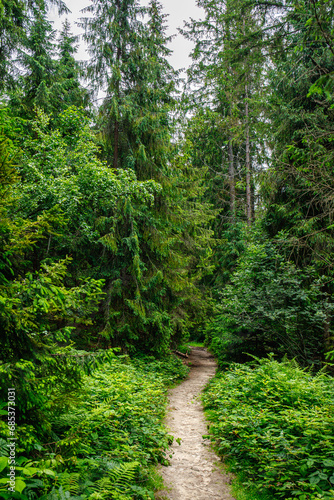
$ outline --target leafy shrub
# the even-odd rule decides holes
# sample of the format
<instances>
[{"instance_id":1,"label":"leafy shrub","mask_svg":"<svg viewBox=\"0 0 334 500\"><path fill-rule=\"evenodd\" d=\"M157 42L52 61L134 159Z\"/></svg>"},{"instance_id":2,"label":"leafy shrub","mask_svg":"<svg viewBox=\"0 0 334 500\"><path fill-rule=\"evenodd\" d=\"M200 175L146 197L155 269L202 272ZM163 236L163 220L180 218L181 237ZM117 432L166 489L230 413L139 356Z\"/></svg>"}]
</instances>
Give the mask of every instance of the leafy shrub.
<instances>
[{"instance_id":1,"label":"leafy shrub","mask_svg":"<svg viewBox=\"0 0 334 500\"><path fill-rule=\"evenodd\" d=\"M133 362L140 370L146 374L154 375L154 377L159 376L163 381L167 385L175 383L186 377L189 372L189 368L184 364L175 356L165 357L159 360L152 356L142 356L134 359Z\"/></svg>"},{"instance_id":2,"label":"leafy shrub","mask_svg":"<svg viewBox=\"0 0 334 500\"><path fill-rule=\"evenodd\" d=\"M232 470L242 474L246 486L255 485L258 491L269 493L271 498L309 500L321 498L334 499L334 385L332 379L324 375L314 377L297 366L296 362L285 360L281 363L270 359L261 359L255 367L234 364L228 372L218 374L209 386L204 395L204 402L207 414L211 422L210 431L219 452L231 465Z\"/></svg>"},{"instance_id":3,"label":"leafy shrub","mask_svg":"<svg viewBox=\"0 0 334 500\"><path fill-rule=\"evenodd\" d=\"M59 500L70 498L85 499L107 499L124 500L153 498L156 481L151 469L157 463L167 463L165 452L171 440L162 423L165 411L167 386L186 375L188 369L176 358L172 357L159 361L149 358L132 361L127 357L114 357L89 375L82 375L84 384L67 402L61 411L48 414L50 430L47 441L36 445L36 433L33 425L26 429L19 425L17 429L20 456L18 461L17 476L21 478L17 485L17 492L8 497L7 486L7 456L0 458L0 468L2 472L0 482L0 498L8 498ZM0 429L5 438L6 423L2 421ZM9 452L4 447L5 455Z\"/></svg>"},{"instance_id":4,"label":"leafy shrub","mask_svg":"<svg viewBox=\"0 0 334 500\"><path fill-rule=\"evenodd\" d=\"M250 360L244 352L265 357L270 351L282 357L286 354L299 360L304 366L312 365L319 368L323 359L325 331L331 317L333 306L328 295L324 291L324 284L322 278L318 276L314 268L310 267L299 269L280 252L277 245L255 231L245 251L240 258L230 284L226 286L222 292L217 314L207 326L206 341L217 357L221 368L231 360L239 362Z\"/></svg>"}]
</instances>

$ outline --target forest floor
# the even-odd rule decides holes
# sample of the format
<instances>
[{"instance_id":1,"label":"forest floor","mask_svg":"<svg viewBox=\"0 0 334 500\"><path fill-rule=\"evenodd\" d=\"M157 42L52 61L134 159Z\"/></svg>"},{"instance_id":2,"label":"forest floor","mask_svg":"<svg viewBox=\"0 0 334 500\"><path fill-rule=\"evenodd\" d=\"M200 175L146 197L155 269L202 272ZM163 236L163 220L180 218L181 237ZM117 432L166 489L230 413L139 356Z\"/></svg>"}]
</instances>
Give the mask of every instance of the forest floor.
<instances>
[{"instance_id":1,"label":"forest floor","mask_svg":"<svg viewBox=\"0 0 334 500\"><path fill-rule=\"evenodd\" d=\"M210 379L215 375L216 365L214 357L201 347L193 347L188 359L191 369L188 379L174 389L170 390L169 397L170 402L166 420L166 424L174 438L174 442L170 449L170 466L160 468L160 472L164 480L165 490L157 493L156 500L235 500L230 491L231 476L222 470L220 459L211 449L209 440L203 439L203 435L207 434L207 427L201 402L199 398L201 392Z\"/></svg>"}]
</instances>

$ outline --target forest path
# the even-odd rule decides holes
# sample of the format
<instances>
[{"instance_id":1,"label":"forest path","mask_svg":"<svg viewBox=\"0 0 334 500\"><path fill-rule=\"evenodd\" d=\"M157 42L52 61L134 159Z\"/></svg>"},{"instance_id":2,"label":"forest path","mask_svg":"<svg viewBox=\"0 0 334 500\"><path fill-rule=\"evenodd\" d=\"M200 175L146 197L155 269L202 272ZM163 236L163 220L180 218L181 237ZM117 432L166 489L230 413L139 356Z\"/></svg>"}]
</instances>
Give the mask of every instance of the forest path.
<instances>
[{"instance_id":1,"label":"forest path","mask_svg":"<svg viewBox=\"0 0 334 500\"><path fill-rule=\"evenodd\" d=\"M163 477L166 489L157 493L156 500L234 500L230 492L230 478L227 474L222 472L218 465L220 460L216 454L210 449L209 441L202 438L208 431L201 402L197 398L210 379L215 375L216 365L214 358L204 348L194 347L189 357L192 367L188 379L174 389L170 390L169 397L170 401L166 424L174 438L174 442L170 449L169 454L173 454L170 467L161 467L160 472ZM181 446L176 442L176 438L181 438Z\"/></svg>"}]
</instances>

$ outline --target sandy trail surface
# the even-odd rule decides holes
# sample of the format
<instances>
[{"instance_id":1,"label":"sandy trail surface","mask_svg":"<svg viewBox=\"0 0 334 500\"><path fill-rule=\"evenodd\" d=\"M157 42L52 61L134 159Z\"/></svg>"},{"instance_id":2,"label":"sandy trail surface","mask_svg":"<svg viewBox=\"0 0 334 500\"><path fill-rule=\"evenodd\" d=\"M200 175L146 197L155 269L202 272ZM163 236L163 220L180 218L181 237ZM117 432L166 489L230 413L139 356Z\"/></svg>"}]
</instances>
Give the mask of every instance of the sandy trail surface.
<instances>
[{"instance_id":1,"label":"sandy trail surface","mask_svg":"<svg viewBox=\"0 0 334 500\"><path fill-rule=\"evenodd\" d=\"M168 454L172 454L171 465L167 467L161 467L160 471L163 477L166 489L156 494L156 500L235 500L230 491L231 478L219 468L220 459L210 448L208 440L203 439L203 435L208 434L207 425L204 416L202 405L198 397L209 380L215 375L216 365L213 357L203 348L192 348L192 352L189 358L192 367L188 379L178 386L170 391L169 396L170 403L166 421L167 426L174 437L174 442ZM181 438L181 446L175 439Z\"/></svg>"}]
</instances>

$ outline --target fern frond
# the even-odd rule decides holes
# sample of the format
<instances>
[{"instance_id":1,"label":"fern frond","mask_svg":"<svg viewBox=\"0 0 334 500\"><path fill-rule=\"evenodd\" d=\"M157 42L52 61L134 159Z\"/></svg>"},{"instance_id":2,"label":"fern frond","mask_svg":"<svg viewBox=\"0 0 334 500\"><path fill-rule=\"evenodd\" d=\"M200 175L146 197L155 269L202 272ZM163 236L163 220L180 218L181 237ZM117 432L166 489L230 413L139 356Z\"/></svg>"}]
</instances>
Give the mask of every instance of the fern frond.
<instances>
[{"instance_id":1,"label":"fern frond","mask_svg":"<svg viewBox=\"0 0 334 500\"><path fill-rule=\"evenodd\" d=\"M115 467L109 470L108 473L112 480L114 486L120 488L128 488L133 483L139 464L138 462L130 462L126 463L122 463Z\"/></svg>"},{"instance_id":2,"label":"fern frond","mask_svg":"<svg viewBox=\"0 0 334 500\"><path fill-rule=\"evenodd\" d=\"M79 490L79 482L80 474L78 473L74 473L70 474L66 472L59 474L59 482L63 488L65 492L67 491L74 494L77 494Z\"/></svg>"},{"instance_id":3,"label":"fern frond","mask_svg":"<svg viewBox=\"0 0 334 500\"><path fill-rule=\"evenodd\" d=\"M109 462L108 477L104 477L94 483L94 493L90 496L95 499L99 498L121 500L128 500L133 497L128 495L130 488L133 484L139 464L138 462L121 463Z\"/></svg>"}]
</instances>

